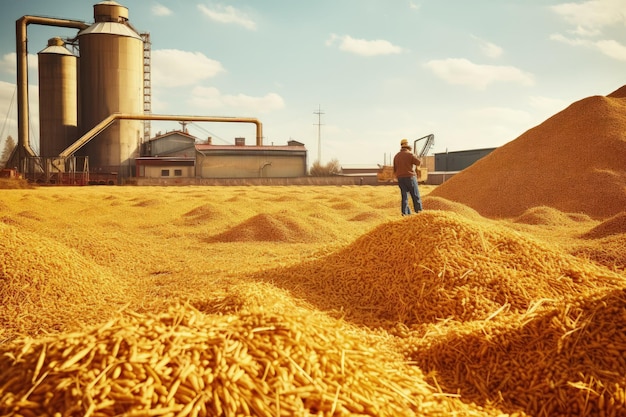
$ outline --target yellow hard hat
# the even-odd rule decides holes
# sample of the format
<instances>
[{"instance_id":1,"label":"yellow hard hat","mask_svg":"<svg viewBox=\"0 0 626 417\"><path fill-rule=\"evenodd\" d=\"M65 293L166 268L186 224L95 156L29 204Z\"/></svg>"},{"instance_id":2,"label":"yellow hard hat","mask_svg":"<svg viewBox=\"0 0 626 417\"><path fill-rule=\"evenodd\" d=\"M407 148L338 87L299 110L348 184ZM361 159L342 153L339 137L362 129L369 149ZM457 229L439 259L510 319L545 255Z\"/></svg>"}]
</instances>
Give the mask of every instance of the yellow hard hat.
<instances>
[{"instance_id":1,"label":"yellow hard hat","mask_svg":"<svg viewBox=\"0 0 626 417\"><path fill-rule=\"evenodd\" d=\"M401 141L401 147L408 147L409 145L408 139L404 138Z\"/></svg>"}]
</instances>

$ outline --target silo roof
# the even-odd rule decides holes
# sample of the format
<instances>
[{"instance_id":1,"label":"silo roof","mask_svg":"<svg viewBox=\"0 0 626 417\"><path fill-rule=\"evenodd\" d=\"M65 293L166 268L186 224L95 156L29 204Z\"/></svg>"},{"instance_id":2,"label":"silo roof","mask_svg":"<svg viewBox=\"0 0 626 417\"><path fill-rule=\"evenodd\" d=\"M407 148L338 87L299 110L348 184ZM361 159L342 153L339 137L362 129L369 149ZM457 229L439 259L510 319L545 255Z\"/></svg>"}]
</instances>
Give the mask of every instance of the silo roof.
<instances>
[{"instance_id":1,"label":"silo roof","mask_svg":"<svg viewBox=\"0 0 626 417\"><path fill-rule=\"evenodd\" d=\"M115 22L97 22L90 26L90 27L79 32L79 36L83 35L99 33L100 34L109 34L128 37L131 37L142 40L141 39L140 35L136 33L133 29L125 25Z\"/></svg>"},{"instance_id":2,"label":"silo roof","mask_svg":"<svg viewBox=\"0 0 626 417\"><path fill-rule=\"evenodd\" d=\"M54 45L55 46L49 46L38 53L40 54L49 54L66 55L73 56L75 55L66 48L67 47Z\"/></svg>"}]
</instances>

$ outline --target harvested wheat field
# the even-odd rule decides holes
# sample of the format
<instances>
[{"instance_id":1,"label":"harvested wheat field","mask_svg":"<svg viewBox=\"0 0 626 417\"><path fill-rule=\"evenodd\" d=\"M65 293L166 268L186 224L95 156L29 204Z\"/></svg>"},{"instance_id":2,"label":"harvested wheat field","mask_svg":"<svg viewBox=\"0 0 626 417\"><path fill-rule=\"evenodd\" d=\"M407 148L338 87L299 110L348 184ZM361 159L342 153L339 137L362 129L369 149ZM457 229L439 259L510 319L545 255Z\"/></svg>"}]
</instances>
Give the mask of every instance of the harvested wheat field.
<instances>
[{"instance_id":1,"label":"harvested wheat field","mask_svg":"<svg viewBox=\"0 0 626 417\"><path fill-rule=\"evenodd\" d=\"M48 187L4 189L0 193L0 415L25 416L625 416L626 407L626 227L624 167L615 165L626 144L626 119L618 117L616 109L626 110L622 95L582 100L438 187L422 186L425 212L401 218L397 186ZM562 175L544 175L527 153L513 160L507 147L522 153L526 139L553 151L550 167ZM593 130L594 154L581 150L575 165L569 157ZM521 171L535 180L519 189ZM456 191L457 186L482 195L479 199ZM495 182L505 175L512 187ZM576 185L565 190L563 176ZM567 157L560 161L557 146ZM568 128L583 122L584 128Z\"/></svg>"}]
</instances>

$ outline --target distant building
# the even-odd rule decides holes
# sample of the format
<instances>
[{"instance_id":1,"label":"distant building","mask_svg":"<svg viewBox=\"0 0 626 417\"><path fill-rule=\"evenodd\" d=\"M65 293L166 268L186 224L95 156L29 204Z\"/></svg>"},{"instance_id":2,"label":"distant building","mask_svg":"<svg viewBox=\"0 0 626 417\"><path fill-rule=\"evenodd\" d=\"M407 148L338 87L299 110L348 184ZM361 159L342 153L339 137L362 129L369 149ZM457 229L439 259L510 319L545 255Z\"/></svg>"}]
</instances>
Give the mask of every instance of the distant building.
<instances>
[{"instance_id":1,"label":"distant building","mask_svg":"<svg viewBox=\"0 0 626 417\"><path fill-rule=\"evenodd\" d=\"M301 177L307 175L307 152L304 144L293 140L289 141L287 146L267 146L245 145L243 138L237 138L236 145L197 144L197 175L202 178L282 178Z\"/></svg>"},{"instance_id":2,"label":"distant building","mask_svg":"<svg viewBox=\"0 0 626 417\"><path fill-rule=\"evenodd\" d=\"M449 172L452 171L456 172L463 170L490 153L497 148L483 148L481 149L477 149L439 153L435 153L435 171Z\"/></svg>"},{"instance_id":3,"label":"distant building","mask_svg":"<svg viewBox=\"0 0 626 417\"><path fill-rule=\"evenodd\" d=\"M358 180L358 184L363 185L372 185L377 184L377 173L381 168L377 165L369 165L354 164L350 165L342 165L339 175L347 177L352 177Z\"/></svg>"},{"instance_id":4,"label":"distant building","mask_svg":"<svg viewBox=\"0 0 626 417\"><path fill-rule=\"evenodd\" d=\"M235 138L235 145L213 145L210 138L206 143L196 143L197 139L186 132L174 131L155 137L143 145L141 157L136 159L136 176L147 178L187 178L191 177L202 178L285 178L307 176L307 152L304 144L293 140L288 141L287 146L267 146L245 145L245 138Z\"/></svg>"},{"instance_id":5,"label":"distant building","mask_svg":"<svg viewBox=\"0 0 626 417\"><path fill-rule=\"evenodd\" d=\"M196 161L195 138L186 132L180 131L173 131L162 135L158 135L154 138L143 144L141 151L142 156L136 159L136 176L148 178L181 178L196 177L196 171L195 167Z\"/></svg>"},{"instance_id":6,"label":"distant building","mask_svg":"<svg viewBox=\"0 0 626 417\"><path fill-rule=\"evenodd\" d=\"M341 175L351 176L360 175L364 175L375 176L378 171L381 168L377 165L363 165L353 164L351 165L341 165Z\"/></svg>"},{"instance_id":7,"label":"distant building","mask_svg":"<svg viewBox=\"0 0 626 417\"><path fill-rule=\"evenodd\" d=\"M175 157L195 157L195 146L196 138L188 133L181 131L173 131L163 134L159 134L142 145L141 156L152 156L156 157L160 156Z\"/></svg>"}]
</instances>

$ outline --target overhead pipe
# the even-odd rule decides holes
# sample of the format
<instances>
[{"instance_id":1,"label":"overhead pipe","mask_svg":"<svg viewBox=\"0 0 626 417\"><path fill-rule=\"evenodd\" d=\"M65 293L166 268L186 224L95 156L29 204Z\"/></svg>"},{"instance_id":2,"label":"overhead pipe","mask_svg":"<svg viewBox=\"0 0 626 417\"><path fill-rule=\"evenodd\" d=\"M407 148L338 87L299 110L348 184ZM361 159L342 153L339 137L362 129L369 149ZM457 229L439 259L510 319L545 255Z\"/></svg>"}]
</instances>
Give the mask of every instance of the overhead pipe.
<instances>
[{"instance_id":1,"label":"overhead pipe","mask_svg":"<svg viewBox=\"0 0 626 417\"><path fill-rule=\"evenodd\" d=\"M17 145L18 156L20 163L28 156L35 156L34 152L30 146L29 141L29 108L28 85L28 59L27 36L27 26L30 24L36 24L61 27L74 28L80 30L86 29L90 26L85 22L74 20L32 16L26 15L16 21L16 45L18 108L18 141Z\"/></svg>"},{"instance_id":2,"label":"overhead pipe","mask_svg":"<svg viewBox=\"0 0 626 417\"><path fill-rule=\"evenodd\" d=\"M113 113L99 123L59 154L59 157L65 158L71 156L77 151L110 125L116 120L148 120L171 121L211 122L253 123L256 127L256 146L262 146L262 141L263 133L262 124L257 118L241 117L211 116L183 116L177 115L133 114Z\"/></svg>"}]
</instances>

